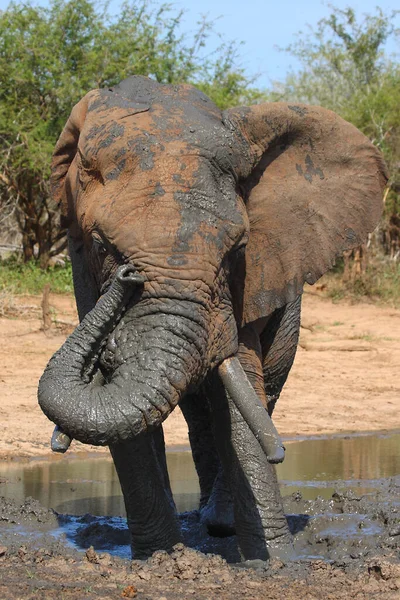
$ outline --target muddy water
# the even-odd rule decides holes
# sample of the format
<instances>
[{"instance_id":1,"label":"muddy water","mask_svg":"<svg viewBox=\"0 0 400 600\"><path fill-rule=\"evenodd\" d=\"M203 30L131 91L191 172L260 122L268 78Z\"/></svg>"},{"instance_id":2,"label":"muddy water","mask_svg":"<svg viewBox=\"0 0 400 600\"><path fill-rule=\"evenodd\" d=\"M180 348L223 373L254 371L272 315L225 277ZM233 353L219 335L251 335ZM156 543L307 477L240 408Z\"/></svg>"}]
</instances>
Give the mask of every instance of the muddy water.
<instances>
[{"instance_id":1,"label":"muddy water","mask_svg":"<svg viewBox=\"0 0 400 600\"><path fill-rule=\"evenodd\" d=\"M368 435L300 440L286 443L286 460L278 468L278 474L284 496L299 490L305 500L318 497L329 498L337 487L357 489L358 493L366 493L377 486L377 481L400 474L400 433L384 435ZM0 495L22 502L28 495L36 499L44 506L52 508L59 513L74 515L86 514L115 516L124 515L123 501L117 477L111 459L86 457L72 458L67 455L50 461L31 461L27 463L0 463ZM189 451L170 451L167 456L172 488L179 513L197 508L199 496L198 481Z\"/></svg>"}]
</instances>

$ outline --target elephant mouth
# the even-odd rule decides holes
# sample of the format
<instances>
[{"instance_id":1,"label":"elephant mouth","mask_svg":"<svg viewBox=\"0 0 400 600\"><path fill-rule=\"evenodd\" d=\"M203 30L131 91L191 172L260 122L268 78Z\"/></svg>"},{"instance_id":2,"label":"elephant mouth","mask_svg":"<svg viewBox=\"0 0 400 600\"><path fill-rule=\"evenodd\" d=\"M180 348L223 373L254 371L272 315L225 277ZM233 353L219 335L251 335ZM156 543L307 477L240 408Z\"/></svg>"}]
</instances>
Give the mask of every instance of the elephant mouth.
<instances>
[{"instance_id":1,"label":"elephant mouth","mask_svg":"<svg viewBox=\"0 0 400 600\"><path fill-rule=\"evenodd\" d=\"M182 306L177 315L174 301L162 314L146 309L146 320L136 314L131 289L138 284L135 274L129 267L122 267L118 270L112 286L50 361L39 383L39 401L44 412L62 428L53 435L53 449L65 452L72 437L84 442L99 445L108 445L129 439L159 425L190 390L197 386L207 373L204 357L208 332L182 314ZM282 462L284 454L284 448L267 412L260 402L237 357L220 360L218 371L227 393L259 442L270 462Z\"/></svg>"},{"instance_id":2,"label":"elephant mouth","mask_svg":"<svg viewBox=\"0 0 400 600\"><path fill-rule=\"evenodd\" d=\"M113 331L109 336L104 346L100 352L96 366L98 370L101 374L105 382L110 382L112 375L116 368L116 359L117 343L115 337L115 332Z\"/></svg>"},{"instance_id":3,"label":"elephant mouth","mask_svg":"<svg viewBox=\"0 0 400 600\"><path fill-rule=\"evenodd\" d=\"M273 424L253 389L238 359L233 357L224 360L218 367L218 371L227 392L235 405L247 423L266 454L270 463L278 463L283 461L285 449ZM116 358L117 344L114 330L109 336L98 360L100 372L106 382L110 381L116 366Z\"/></svg>"}]
</instances>

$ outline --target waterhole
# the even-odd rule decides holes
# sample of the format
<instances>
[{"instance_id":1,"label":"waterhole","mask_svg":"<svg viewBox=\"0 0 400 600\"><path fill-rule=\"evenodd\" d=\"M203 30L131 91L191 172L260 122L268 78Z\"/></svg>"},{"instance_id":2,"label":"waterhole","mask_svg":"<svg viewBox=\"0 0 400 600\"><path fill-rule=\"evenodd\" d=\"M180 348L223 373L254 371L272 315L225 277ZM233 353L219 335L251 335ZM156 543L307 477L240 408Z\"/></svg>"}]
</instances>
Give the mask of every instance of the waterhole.
<instances>
[{"instance_id":1,"label":"waterhole","mask_svg":"<svg viewBox=\"0 0 400 600\"><path fill-rule=\"evenodd\" d=\"M308 439L286 442L286 457L284 463L278 466L278 475L283 495L288 495L299 491L304 499L330 498L337 487L357 489L357 493L366 493L377 486L380 480L400 474L400 433L381 435L360 435L341 437ZM124 516L125 512L120 486L111 458L87 456L57 456L51 461L38 460L14 463L0 463L0 496L23 502L26 497L30 496L38 500L44 506L64 514L75 515ZM199 497L198 482L190 451L168 451L167 456L168 468L173 492L178 511L183 512L197 508Z\"/></svg>"}]
</instances>

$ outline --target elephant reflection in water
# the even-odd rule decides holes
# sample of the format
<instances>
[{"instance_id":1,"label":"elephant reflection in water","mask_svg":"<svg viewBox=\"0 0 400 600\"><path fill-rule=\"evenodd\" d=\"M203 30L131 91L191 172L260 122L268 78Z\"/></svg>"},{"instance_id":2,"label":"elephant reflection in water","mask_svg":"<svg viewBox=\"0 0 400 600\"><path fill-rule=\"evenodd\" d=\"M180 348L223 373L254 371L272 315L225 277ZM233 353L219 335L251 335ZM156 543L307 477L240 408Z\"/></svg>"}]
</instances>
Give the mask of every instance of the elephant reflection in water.
<instances>
[{"instance_id":1,"label":"elephant reflection in water","mask_svg":"<svg viewBox=\"0 0 400 600\"><path fill-rule=\"evenodd\" d=\"M166 467L162 423L179 403L185 416L201 490L200 512L211 533L228 534L236 531L243 559L265 559L290 553L291 538L283 511L274 465L283 459L283 448L270 416L295 357L300 323L300 304L304 281L313 284L342 252L360 244L378 223L386 177L382 156L358 130L328 110L311 106L270 103L221 111L202 93L188 85L162 85L144 77L131 77L113 88L91 91L75 106L55 148L51 181L53 198L61 205L63 222L68 231L76 299L81 323L47 365L39 386L39 405L57 426L53 444L64 450L72 437L89 444L109 446L122 487L135 557L146 557L158 549L169 550L182 539Z\"/></svg>"}]
</instances>

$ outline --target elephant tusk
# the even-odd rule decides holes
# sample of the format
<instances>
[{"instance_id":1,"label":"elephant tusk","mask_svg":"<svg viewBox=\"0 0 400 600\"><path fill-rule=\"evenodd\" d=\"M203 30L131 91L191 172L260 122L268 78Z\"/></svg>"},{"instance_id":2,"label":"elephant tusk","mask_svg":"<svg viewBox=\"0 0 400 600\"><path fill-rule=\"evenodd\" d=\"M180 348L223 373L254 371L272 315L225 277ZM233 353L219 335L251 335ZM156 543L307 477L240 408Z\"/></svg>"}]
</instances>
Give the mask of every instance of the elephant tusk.
<instances>
[{"instance_id":1,"label":"elephant tusk","mask_svg":"<svg viewBox=\"0 0 400 600\"><path fill-rule=\"evenodd\" d=\"M218 367L218 371L225 388L236 407L254 435L260 444L267 457L268 462L272 464L280 463L284 460L285 450L281 439L266 409L262 404L248 378L238 358L232 357L227 359Z\"/></svg>"},{"instance_id":2,"label":"elephant tusk","mask_svg":"<svg viewBox=\"0 0 400 600\"><path fill-rule=\"evenodd\" d=\"M62 430L58 425L54 429L51 440L51 451L59 453L65 453L68 449L72 441L72 439L65 433Z\"/></svg>"}]
</instances>

